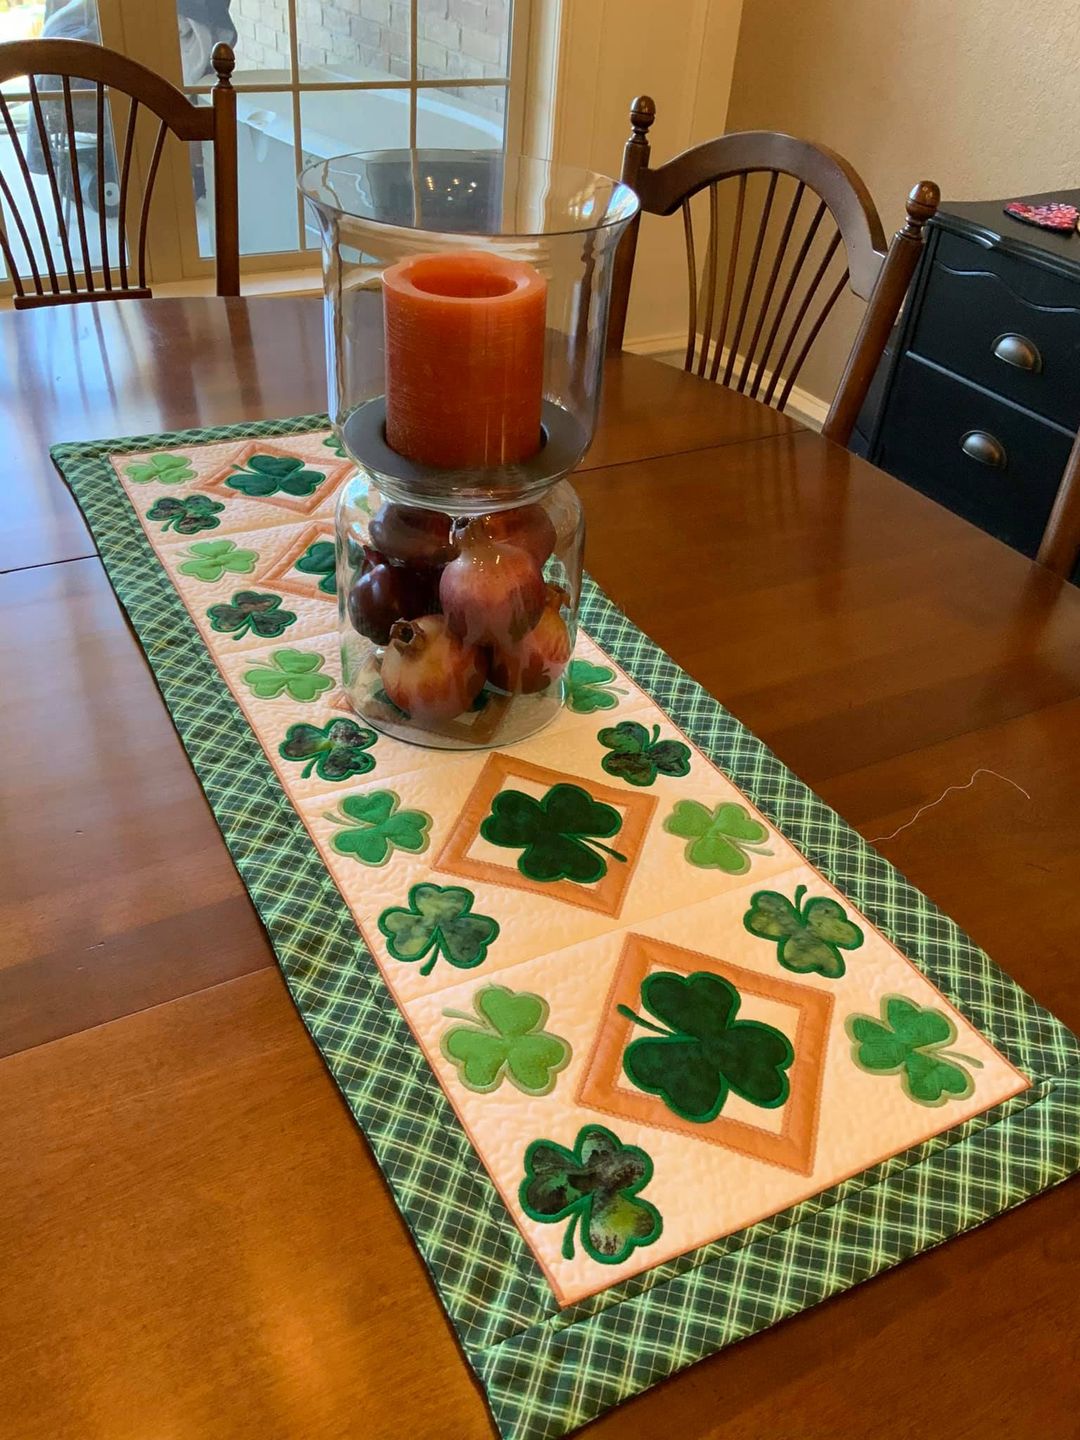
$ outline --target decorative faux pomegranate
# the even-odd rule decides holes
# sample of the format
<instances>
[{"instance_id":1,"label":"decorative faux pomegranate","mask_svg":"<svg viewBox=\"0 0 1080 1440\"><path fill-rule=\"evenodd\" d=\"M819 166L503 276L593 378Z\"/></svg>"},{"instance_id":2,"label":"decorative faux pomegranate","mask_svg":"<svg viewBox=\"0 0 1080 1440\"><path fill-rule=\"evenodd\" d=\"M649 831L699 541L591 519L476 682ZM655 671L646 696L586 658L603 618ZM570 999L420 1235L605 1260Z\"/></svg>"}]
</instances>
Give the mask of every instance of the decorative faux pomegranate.
<instances>
[{"instance_id":1,"label":"decorative faux pomegranate","mask_svg":"<svg viewBox=\"0 0 1080 1440\"><path fill-rule=\"evenodd\" d=\"M392 703L420 725L434 725L451 720L469 709L486 683L488 667L485 652L479 647L466 644L451 634L443 616L429 615L412 620L399 620L392 625L380 672L382 687Z\"/></svg>"},{"instance_id":2,"label":"decorative faux pomegranate","mask_svg":"<svg viewBox=\"0 0 1080 1440\"><path fill-rule=\"evenodd\" d=\"M541 568L554 550L557 542L557 530L542 505L532 504L489 514L482 519L484 531L492 541L514 545L528 552ZM455 524L454 536L460 540L463 531L472 522L459 520Z\"/></svg>"},{"instance_id":3,"label":"decorative faux pomegranate","mask_svg":"<svg viewBox=\"0 0 1080 1440\"><path fill-rule=\"evenodd\" d=\"M432 571L404 566L390 566L378 552L366 549L364 570L348 594L348 609L350 620L357 631L378 644L385 644L389 638L391 628L396 620L418 618L433 609L437 590L437 578Z\"/></svg>"},{"instance_id":4,"label":"decorative faux pomegranate","mask_svg":"<svg viewBox=\"0 0 1080 1440\"><path fill-rule=\"evenodd\" d=\"M442 512L388 502L383 504L370 523L370 535L373 546L391 561L404 565L439 568L455 555L456 545L451 533L452 525L450 517Z\"/></svg>"},{"instance_id":5,"label":"decorative faux pomegranate","mask_svg":"<svg viewBox=\"0 0 1080 1440\"><path fill-rule=\"evenodd\" d=\"M488 644L506 647L514 644L536 625L544 608L546 591L539 565L529 552L517 546L491 540L482 519L474 519L459 529L459 554L443 569L438 595L451 632L471 645Z\"/></svg>"},{"instance_id":6,"label":"decorative faux pomegranate","mask_svg":"<svg viewBox=\"0 0 1080 1440\"><path fill-rule=\"evenodd\" d=\"M548 584L545 606L536 625L513 646L494 648L489 679L495 686L513 693L534 694L547 688L561 675L570 658L571 646L569 633L559 609L569 601L566 592L560 587Z\"/></svg>"}]
</instances>

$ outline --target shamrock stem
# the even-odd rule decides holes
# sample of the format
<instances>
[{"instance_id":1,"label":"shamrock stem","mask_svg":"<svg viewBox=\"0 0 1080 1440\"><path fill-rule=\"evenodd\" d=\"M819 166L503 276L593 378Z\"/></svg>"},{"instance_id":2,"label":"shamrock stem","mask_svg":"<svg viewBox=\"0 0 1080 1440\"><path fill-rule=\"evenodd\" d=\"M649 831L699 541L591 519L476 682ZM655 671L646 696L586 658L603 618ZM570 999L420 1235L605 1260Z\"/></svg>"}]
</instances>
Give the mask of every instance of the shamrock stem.
<instances>
[{"instance_id":1,"label":"shamrock stem","mask_svg":"<svg viewBox=\"0 0 1080 1440\"><path fill-rule=\"evenodd\" d=\"M561 1251L563 1258L567 1260L572 1260L575 1254L574 1243L574 1234L578 1219L578 1215L575 1210L570 1217L570 1223L564 1235Z\"/></svg>"},{"instance_id":2,"label":"shamrock stem","mask_svg":"<svg viewBox=\"0 0 1080 1440\"><path fill-rule=\"evenodd\" d=\"M301 773L301 778L309 778L316 762L317 756L313 756L304 767Z\"/></svg>"},{"instance_id":3,"label":"shamrock stem","mask_svg":"<svg viewBox=\"0 0 1080 1440\"><path fill-rule=\"evenodd\" d=\"M431 952L430 957L427 961L421 968L419 972L421 975L425 976L431 973L439 957L440 951L439 945L436 943Z\"/></svg>"},{"instance_id":4,"label":"shamrock stem","mask_svg":"<svg viewBox=\"0 0 1080 1440\"><path fill-rule=\"evenodd\" d=\"M941 1058L955 1062L962 1062L980 1069L983 1068L983 1062L975 1058L959 1052L945 1051L938 1051L937 1054Z\"/></svg>"},{"instance_id":5,"label":"shamrock stem","mask_svg":"<svg viewBox=\"0 0 1080 1440\"><path fill-rule=\"evenodd\" d=\"M656 1034L665 1038L670 1038L669 1032L642 1018L627 1006L620 1004L616 1007L618 1013L629 1019L635 1024L652 1031Z\"/></svg>"},{"instance_id":6,"label":"shamrock stem","mask_svg":"<svg viewBox=\"0 0 1080 1440\"><path fill-rule=\"evenodd\" d=\"M452 1009L444 1009L442 1013L444 1017L465 1021L475 1026L478 1022L476 1015Z\"/></svg>"},{"instance_id":7,"label":"shamrock stem","mask_svg":"<svg viewBox=\"0 0 1080 1440\"><path fill-rule=\"evenodd\" d=\"M794 908L798 914L802 914L802 900L807 892L807 885L798 885L794 895Z\"/></svg>"},{"instance_id":8,"label":"shamrock stem","mask_svg":"<svg viewBox=\"0 0 1080 1440\"><path fill-rule=\"evenodd\" d=\"M578 836L574 836L579 842L600 850L622 863L626 863L627 857L623 854L590 837Z\"/></svg>"}]
</instances>

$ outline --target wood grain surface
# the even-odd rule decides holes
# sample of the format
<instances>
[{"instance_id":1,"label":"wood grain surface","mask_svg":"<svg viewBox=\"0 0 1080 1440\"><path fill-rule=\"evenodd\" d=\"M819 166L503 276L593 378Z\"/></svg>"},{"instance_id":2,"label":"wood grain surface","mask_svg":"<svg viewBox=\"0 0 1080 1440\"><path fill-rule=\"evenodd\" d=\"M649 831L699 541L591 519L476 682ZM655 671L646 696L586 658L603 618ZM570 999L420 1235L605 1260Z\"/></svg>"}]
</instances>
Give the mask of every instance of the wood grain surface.
<instances>
[{"instance_id":1,"label":"wood grain surface","mask_svg":"<svg viewBox=\"0 0 1080 1440\"><path fill-rule=\"evenodd\" d=\"M143 301L0 316L0 431L9 465L0 534L0 924L0 1432L17 1440L247 1440L489 1440L488 1414L370 1154L305 1033L137 645L47 452L52 443L325 409L320 306L310 301ZM628 614L867 836L885 835L980 766L1017 782L984 775L878 847L1068 1024L1080 1025L1076 908L1080 884L1080 594L903 486L745 398L641 358L619 357L610 372L601 431L578 486L589 518L588 567ZM1078 1185L1071 1184L689 1371L600 1419L587 1433L629 1440L675 1433L690 1440L1037 1437L1072 1435L1080 1402Z\"/></svg>"}]
</instances>

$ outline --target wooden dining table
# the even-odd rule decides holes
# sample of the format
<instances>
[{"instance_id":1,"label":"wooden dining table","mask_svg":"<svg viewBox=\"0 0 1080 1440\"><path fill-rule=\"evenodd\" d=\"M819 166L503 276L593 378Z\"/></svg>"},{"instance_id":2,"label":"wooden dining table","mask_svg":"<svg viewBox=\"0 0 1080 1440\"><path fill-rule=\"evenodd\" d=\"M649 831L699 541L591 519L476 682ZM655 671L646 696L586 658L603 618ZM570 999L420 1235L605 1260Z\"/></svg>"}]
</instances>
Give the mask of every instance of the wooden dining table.
<instances>
[{"instance_id":1,"label":"wooden dining table","mask_svg":"<svg viewBox=\"0 0 1080 1440\"><path fill-rule=\"evenodd\" d=\"M322 313L317 301L191 299L79 305L0 316L0 758L0 1434L11 1440L490 1440L494 1427L367 1147L294 1010L271 950L75 504L49 461L50 444L322 411L326 406ZM1076 1029L1080 1016L1080 592L792 419L650 359L624 354L609 361L598 437L576 480L588 518L587 568L616 603L1046 1006ZM674 1435L686 1440L1075 1436L1080 1412L1080 1186L1072 1183L688 1370L593 1423L596 1440Z\"/></svg>"}]
</instances>

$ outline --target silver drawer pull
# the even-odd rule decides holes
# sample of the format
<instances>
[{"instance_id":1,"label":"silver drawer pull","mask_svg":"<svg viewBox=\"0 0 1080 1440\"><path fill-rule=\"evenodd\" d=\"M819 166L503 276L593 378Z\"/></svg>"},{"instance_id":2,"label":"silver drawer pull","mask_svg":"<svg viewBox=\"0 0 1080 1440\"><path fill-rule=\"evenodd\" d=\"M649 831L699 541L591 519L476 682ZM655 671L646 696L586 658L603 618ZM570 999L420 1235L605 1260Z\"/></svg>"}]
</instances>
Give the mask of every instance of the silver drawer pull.
<instances>
[{"instance_id":1,"label":"silver drawer pull","mask_svg":"<svg viewBox=\"0 0 1080 1440\"><path fill-rule=\"evenodd\" d=\"M993 468L1004 469L1007 464L1007 455L1004 447L998 439L987 432L972 429L963 436L961 446L963 453L973 460Z\"/></svg>"},{"instance_id":2,"label":"silver drawer pull","mask_svg":"<svg viewBox=\"0 0 1080 1440\"><path fill-rule=\"evenodd\" d=\"M998 337L993 346L993 355L1004 363L1023 371L1038 373L1042 371L1042 357L1036 345L1028 338L1016 333L1007 333Z\"/></svg>"}]
</instances>

